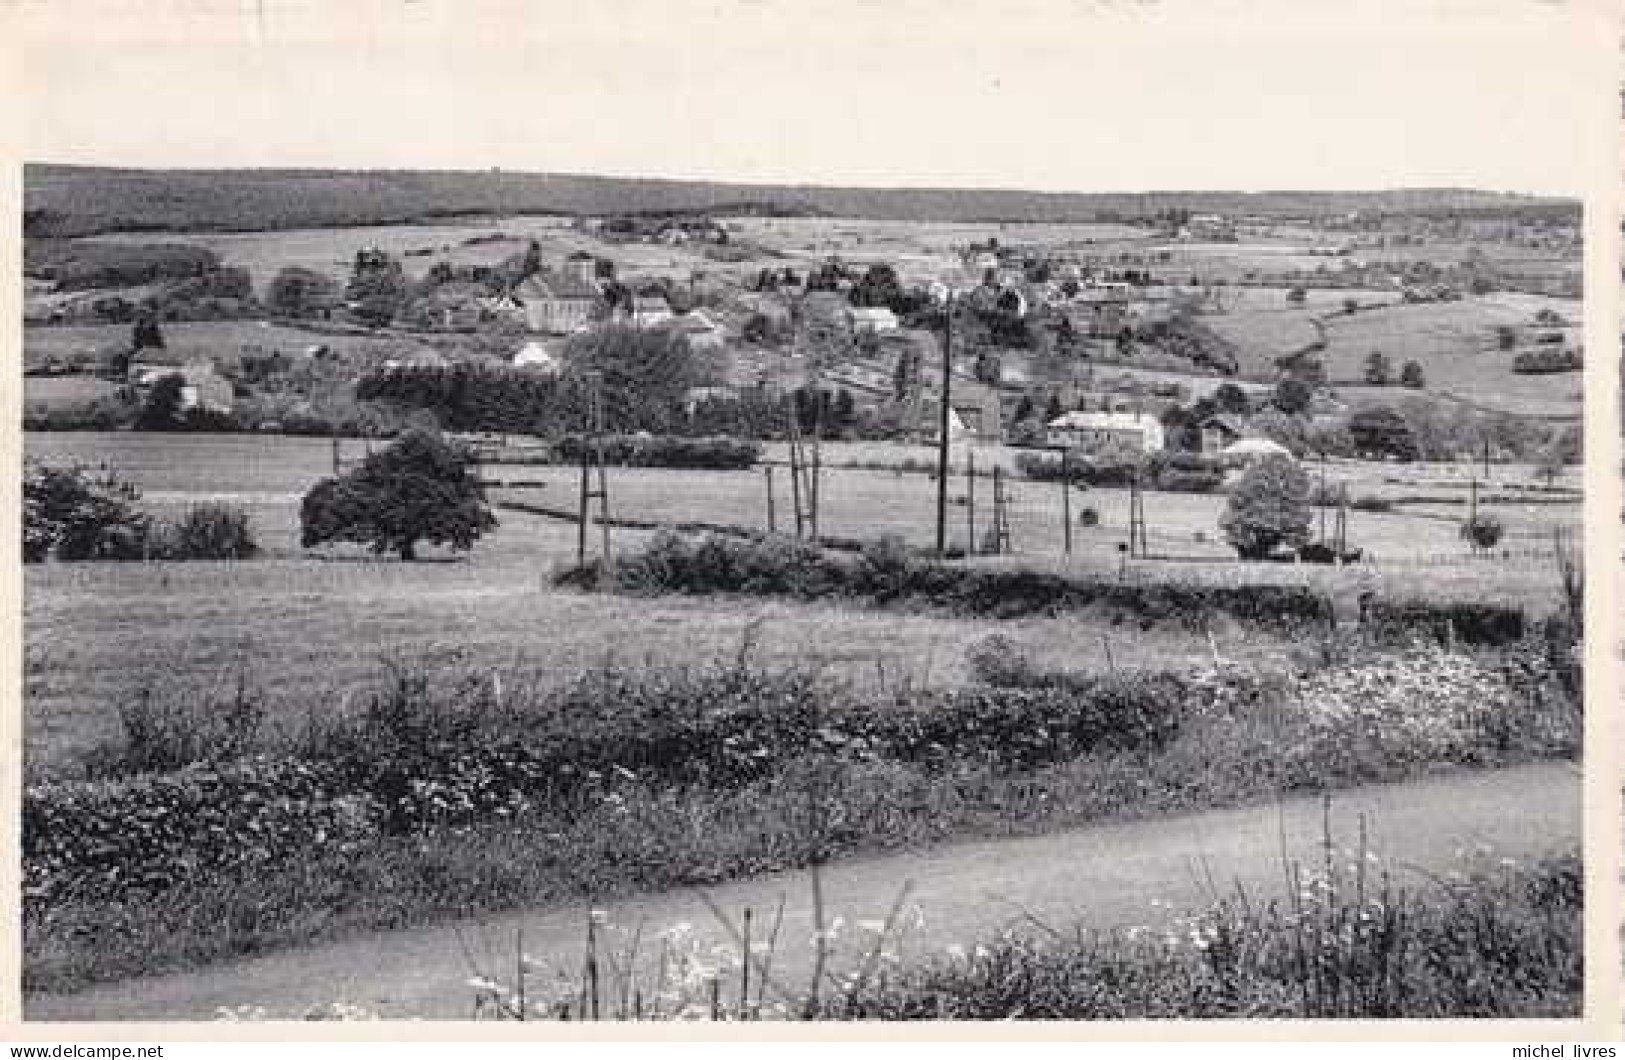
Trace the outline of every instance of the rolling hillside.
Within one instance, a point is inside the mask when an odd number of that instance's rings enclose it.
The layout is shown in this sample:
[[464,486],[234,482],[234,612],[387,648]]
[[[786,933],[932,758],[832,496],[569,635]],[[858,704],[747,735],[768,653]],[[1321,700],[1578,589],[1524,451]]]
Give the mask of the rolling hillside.
[[1456,189],[1415,189],[1369,192],[1239,192],[1055,193],[1002,189],[877,189],[748,184],[492,171],[151,170],[32,164],[25,166],[25,232],[35,236],[66,236],[141,230],[250,230],[397,223],[475,214],[655,212],[705,210],[736,213],[805,214],[924,221],[1076,221],[1149,213],[1173,207],[1212,212],[1295,215],[1361,210],[1412,212],[1548,210],[1578,213],[1578,203],[1503,193]]

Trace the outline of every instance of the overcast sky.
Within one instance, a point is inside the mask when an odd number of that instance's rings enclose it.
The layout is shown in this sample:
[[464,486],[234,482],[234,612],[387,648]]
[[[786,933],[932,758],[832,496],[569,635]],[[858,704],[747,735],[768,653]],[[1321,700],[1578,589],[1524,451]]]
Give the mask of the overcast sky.
[[1583,192],[1617,108],[1611,32],[1600,4],[1530,0],[838,0],[640,0],[558,3],[547,0],[240,0],[26,1],[26,153],[31,160],[162,166],[312,166],[537,170],[826,184],[1020,187],[1059,190],[1350,188],[1453,185],[1570,194]]

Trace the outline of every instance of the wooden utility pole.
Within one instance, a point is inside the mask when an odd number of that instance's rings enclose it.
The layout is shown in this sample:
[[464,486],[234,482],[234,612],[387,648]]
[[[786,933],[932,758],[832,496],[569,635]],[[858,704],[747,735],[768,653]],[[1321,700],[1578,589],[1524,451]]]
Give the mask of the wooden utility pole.
[[1136,558],[1147,558],[1149,553],[1143,502],[1143,496],[1138,474],[1131,481],[1129,543],[1129,556]]
[[936,522],[936,552],[939,558],[946,556],[946,524],[950,444],[949,432],[952,364],[951,340],[955,296],[950,292],[945,303],[942,361],[942,378],[940,390],[938,458],[938,488]]
[[967,529],[967,541],[966,554],[973,557],[977,551],[975,532],[975,476],[974,453],[967,451],[966,483]]
[[[605,423],[600,374],[594,371],[585,374],[587,404],[586,413],[587,432],[582,449],[578,522],[577,565],[585,565],[587,546],[587,528],[592,500],[598,500],[598,520],[602,530],[601,549],[602,573],[607,574],[612,566],[611,535],[605,451],[603,447],[603,434]],[[593,465],[597,467],[597,487],[592,486]]]
[[1335,526],[1335,546],[1339,566],[1342,562],[1342,557],[1347,553],[1347,484],[1340,484],[1338,507]]
[[820,452],[820,439],[822,431],[824,395],[823,389],[815,390],[815,414],[810,473],[810,481],[808,485],[810,538],[816,543],[819,538],[819,510],[821,467]]
[[1007,504],[1001,466],[996,463],[993,470],[994,507],[992,536],[994,541],[993,550],[994,555],[1002,555],[1010,550],[1010,538],[1008,522]]
[[341,472],[341,463],[340,440],[336,427],[331,439],[332,451],[332,473],[335,478],[339,476]]
[[1063,461],[1063,473],[1060,479],[1062,521],[1063,525],[1063,542],[1064,554],[1069,557],[1072,553],[1072,526],[1070,496],[1070,483],[1065,473],[1065,466]]
[[798,412],[792,400],[790,412],[789,449],[789,464],[791,479],[791,488],[795,525],[795,535],[798,540],[803,537],[803,510],[801,494],[801,476],[799,460],[799,430],[797,420]]
[[764,464],[766,491],[766,507],[767,527],[769,534],[776,533],[775,503],[773,469],[771,464]]

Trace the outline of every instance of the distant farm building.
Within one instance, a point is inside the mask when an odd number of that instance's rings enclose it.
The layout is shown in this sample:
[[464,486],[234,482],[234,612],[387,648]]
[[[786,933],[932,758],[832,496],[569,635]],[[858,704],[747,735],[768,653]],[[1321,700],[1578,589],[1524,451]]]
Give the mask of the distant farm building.
[[848,318],[852,332],[856,334],[867,332],[878,335],[895,332],[899,329],[900,324],[896,315],[891,309],[884,307],[854,307],[848,311]]
[[694,309],[673,319],[669,324],[687,339],[691,349],[698,351],[710,351],[719,350],[724,346],[725,335],[721,327],[701,309]]
[[1263,438],[1243,438],[1223,448],[1218,455],[1225,467],[1244,467],[1263,459],[1275,457],[1293,458],[1290,450],[1276,442]]
[[558,355],[542,343],[533,341],[526,344],[513,358],[511,362],[513,367],[549,376],[556,375],[562,370],[562,362]]
[[631,307],[631,321],[635,326],[644,327],[658,326],[672,320],[675,316],[665,294],[653,292],[633,296]]
[[528,278],[514,291],[514,296],[523,307],[526,325],[533,332],[561,335],[583,330],[589,326],[601,300],[597,287],[577,274],[549,276],[538,274]]
[[132,363],[129,369],[128,382],[140,391],[149,388],[165,377],[178,376],[182,379],[181,400],[182,410],[195,409],[218,412],[231,412],[234,395],[231,383],[217,372],[212,362],[205,360],[193,360],[182,363],[167,361],[149,355]]
[[1155,416],[1141,412],[1088,412],[1076,411],[1060,416],[1046,425],[1046,444],[1053,448],[1078,449],[1089,452],[1121,447],[1143,453],[1161,452],[1165,446],[1164,428]]

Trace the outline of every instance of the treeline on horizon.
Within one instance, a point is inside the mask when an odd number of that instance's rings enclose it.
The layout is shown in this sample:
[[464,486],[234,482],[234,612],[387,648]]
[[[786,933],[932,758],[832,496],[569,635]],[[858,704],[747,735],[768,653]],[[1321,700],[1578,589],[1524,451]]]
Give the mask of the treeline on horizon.
[[1146,218],[1174,208],[1202,212],[1305,216],[1363,211],[1463,216],[1516,214],[1577,222],[1580,208],[1576,200],[1467,189],[1411,189],[1322,192],[1317,191],[1086,193],[983,189],[821,187],[491,171],[357,171],[290,169],[157,170],[32,163],[24,168],[25,236],[68,237],[119,231],[236,231],[430,222],[463,216],[522,214],[590,215],[712,212],[769,216],[831,216],[909,221],[1014,222],[1085,222]]

